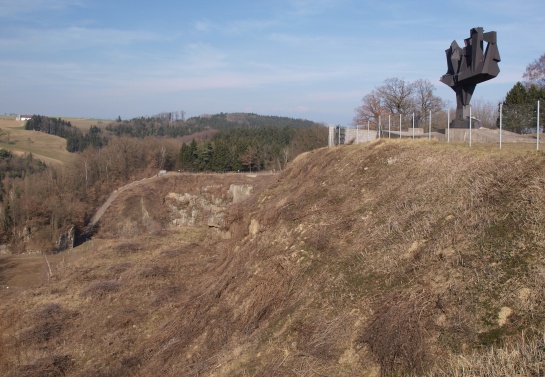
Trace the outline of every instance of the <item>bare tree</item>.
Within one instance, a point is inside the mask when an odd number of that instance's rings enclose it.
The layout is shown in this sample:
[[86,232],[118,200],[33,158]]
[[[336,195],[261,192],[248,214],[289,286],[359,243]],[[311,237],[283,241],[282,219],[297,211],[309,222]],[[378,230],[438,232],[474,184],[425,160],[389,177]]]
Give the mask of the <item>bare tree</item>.
[[[383,122],[390,115],[402,115],[403,119],[403,124],[409,126],[411,122],[412,114],[414,112],[417,126],[421,121],[421,119],[426,117],[429,112],[436,113],[441,111],[445,108],[446,104],[444,100],[434,94],[435,88],[433,84],[428,80],[418,80],[412,83],[398,78],[390,78],[385,81],[384,85],[380,86],[367,95],[362,100],[363,104],[356,109],[356,115],[354,119],[354,124],[364,124],[368,120],[378,121],[378,115],[382,116]],[[397,122],[397,118],[393,122]]]
[[414,92],[413,95],[413,104],[414,106],[412,110],[415,115],[415,122],[421,126],[425,126],[421,123],[429,116],[430,111],[436,114],[442,111],[446,106],[446,102],[441,98],[434,95],[435,87],[429,80],[419,79],[412,84]]
[[388,78],[382,86],[376,89],[382,101],[383,106],[392,114],[408,114],[414,106],[414,100],[413,96],[415,85],[398,78]]
[[498,118],[499,114],[499,108],[498,104],[486,100],[482,98],[472,99],[472,116],[481,121],[481,126],[487,128],[496,128],[496,122]]
[[387,111],[382,105],[382,99],[378,90],[374,90],[362,98],[362,105],[355,109],[356,115],[353,121],[354,125],[360,124],[365,125],[368,121],[377,126],[380,115],[381,116],[387,116]]
[[422,116],[430,112],[436,113],[442,110],[446,107],[445,101],[441,98],[435,95],[434,96],[435,86],[428,80],[419,79],[413,83],[415,95],[415,112],[419,112]]
[[539,87],[545,87],[545,53],[537,59],[526,67],[526,71],[523,75],[523,77],[526,81],[527,86],[535,85]]

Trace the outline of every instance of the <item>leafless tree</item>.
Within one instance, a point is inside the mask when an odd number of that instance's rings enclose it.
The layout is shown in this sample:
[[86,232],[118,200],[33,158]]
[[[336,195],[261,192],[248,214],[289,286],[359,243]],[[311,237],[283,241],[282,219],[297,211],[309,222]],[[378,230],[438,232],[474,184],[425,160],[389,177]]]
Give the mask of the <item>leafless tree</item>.
[[[444,100],[434,94],[435,88],[433,84],[428,80],[418,80],[412,83],[398,78],[390,78],[385,81],[384,85],[380,86],[367,95],[362,100],[362,105],[356,109],[356,115],[354,119],[354,124],[365,124],[368,120],[377,121],[380,114],[382,117],[383,121],[390,115],[403,115],[403,124],[409,125],[413,113],[415,113],[416,124],[420,123],[421,119],[426,117],[429,112],[436,113],[441,111],[445,108],[446,104]],[[397,118],[393,122],[397,122]]]
[[527,86],[535,85],[541,87],[545,87],[545,53],[537,59],[526,67],[526,71],[523,75],[523,77],[526,81]]
[[446,106],[445,101],[441,98],[435,95],[434,96],[435,87],[429,80],[419,79],[412,84],[414,92],[413,97],[413,106],[412,113],[414,111],[416,123],[422,126],[422,122],[428,117],[430,112],[436,114],[443,110]]
[[472,115],[476,118],[481,121],[482,127],[489,128],[496,128],[496,120],[498,119],[499,111],[498,104],[486,100],[482,98],[472,99]]
[[376,126],[378,124],[379,116],[387,116],[388,111],[382,106],[382,99],[378,90],[374,90],[362,98],[362,105],[355,109],[356,115],[353,121],[355,125],[360,124],[362,125],[367,124],[368,121],[372,123]]
[[376,89],[382,101],[383,106],[392,114],[408,114],[414,105],[414,99],[413,97],[415,86],[411,83],[398,78],[388,78],[382,86]]
[[428,80],[420,79],[414,82],[415,100],[415,110],[419,112],[422,116],[430,112],[436,113],[442,110],[446,107],[445,101],[441,98],[435,95],[434,94],[435,88],[433,84]]

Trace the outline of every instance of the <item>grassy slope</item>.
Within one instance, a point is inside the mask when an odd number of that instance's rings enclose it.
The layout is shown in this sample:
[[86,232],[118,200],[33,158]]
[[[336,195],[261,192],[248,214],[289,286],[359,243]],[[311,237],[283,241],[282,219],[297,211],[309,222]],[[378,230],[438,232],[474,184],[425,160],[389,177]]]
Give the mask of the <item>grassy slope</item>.
[[[24,122],[16,121],[14,117],[2,116],[0,119],[0,147],[11,151],[20,154],[32,153],[34,157],[39,159],[48,164],[62,164],[72,160],[75,156],[66,150],[66,140],[57,136],[45,134],[41,132],[24,130]],[[93,125],[100,127],[104,126],[111,121],[106,120],[75,118],[62,118],[63,120],[70,121],[73,126],[80,129],[85,133]]]
[[41,132],[24,130],[24,123],[16,121],[13,119],[0,119],[0,147],[11,151],[20,154],[32,153],[34,157],[43,161],[47,164],[54,164],[65,163],[73,159],[73,155],[66,150],[66,140],[62,138],[53,135],[49,135]]
[[81,129],[85,134],[92,125],[102,128],[114,120],[97,119],[87,118],[69,118],[61,117],[61,119],[71,122],[72,126]]
[[[163,190],[192,191],[181,182],[126,194],[125,207],[107,215],[102,226],[110,238],[76,260],[57,264],[51,282],[21,295],[6,295],[1,304],[0,366],[14,375],[49,370],[80,376],[101,375],[186,375],[348,376],[413,371],[437,371],[460,355],[496,344],[524,330],[528,334],[543,328],[545,315],[543,281],[545,221],[545,158],[534,153],[489,151],[436,143],[379,141],[371,144],[319,150],[301,156],[259,195],[230,209],[229,224],[232,240],[219,240],[205,227],[174,228],[159,234],[149,222],[155,215],[160,222]],[[129,240],[117,239],[115,231],[123,221],[130,221],[133,228],[141,224],[139,235]],[[543,359],[530,361],[543,366]]]

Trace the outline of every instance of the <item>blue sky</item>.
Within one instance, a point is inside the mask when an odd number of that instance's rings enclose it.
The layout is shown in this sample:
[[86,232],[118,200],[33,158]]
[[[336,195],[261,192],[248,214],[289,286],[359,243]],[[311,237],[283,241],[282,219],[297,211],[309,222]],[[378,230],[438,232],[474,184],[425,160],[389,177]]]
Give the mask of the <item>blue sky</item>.
[[437,80],[446,72],[445,50],[454,39],[461,45],[472,27],[482,26],[485,31],[497,31],[501,73],[497,78],[477,86],[474,97],[497,102],[521,79],[526,66],[545,52],[545,3],[541,0],[507,1],[442,0],[430,1],[304,0],[200,0],[196,1],[34,0],[0,0],[0,113],[42,114],[51,116],[108,118],[145,116],[167,111],[186,111],[186,117],[223,112],[249,112],[309,119],[330,124],[349,125],[362,97],[392,76],[408,80],[427,79],[435,84],[437,94],[454,105],[454,91]]

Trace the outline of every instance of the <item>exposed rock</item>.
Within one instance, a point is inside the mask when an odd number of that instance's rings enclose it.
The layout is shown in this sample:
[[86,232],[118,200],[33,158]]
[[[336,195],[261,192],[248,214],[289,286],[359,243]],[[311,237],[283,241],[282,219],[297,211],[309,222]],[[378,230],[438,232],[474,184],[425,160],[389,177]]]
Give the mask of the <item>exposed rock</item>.
[[508,307],[502,307],[498,315],[498,324],[500,327],[505,325],[509,316],[512,314],[512,309]]
[[173,225],[182,226],[188,226],[202,224],[206,224],[210,227],[220,229],[225,227],[226,223],[226,209],[230,204],[240,202],[247,199],[251,194],[253,186],[244,184],[243,185],[231,184],[228,190],[222,189],[222,185],[211,185],[202,187],[200,195],[195,195],[188,193],[180,193],[172,192],[166,195],[165,199],[171,211],[172,217],[171,221]]
[[65,232],[61,233],[57,242],[55,245],[56,250],[58,251],[62,251],[67,249],[71,249],[74,247],[75,233],[76,227],[72,224]]
[[248,184],[241,185],[231,184],[229,190],[231,194],[233,199],[232,198],[233,203],[237,203],[247,199],[251,194],[253,187],[252,185],[246,185]]
[[209,227],[220,228],[224,227],[226,223],[225,220],[225,213],[223,212],[219,212],[212,215],[208,218],[208,220],[207,224]]
[[252,219],[249,226],[249,231],[250,235],[254,235],[258,233],[260,229],[260,225],[258,221],[256,219]]

